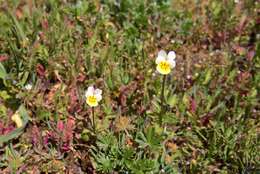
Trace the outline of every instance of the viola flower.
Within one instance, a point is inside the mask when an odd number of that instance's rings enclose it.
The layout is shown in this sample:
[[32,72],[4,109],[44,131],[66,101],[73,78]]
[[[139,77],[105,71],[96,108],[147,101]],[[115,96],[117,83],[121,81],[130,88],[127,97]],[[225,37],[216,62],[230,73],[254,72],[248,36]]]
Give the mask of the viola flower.
[[11,118],[12,121],[14,121],[18,129],[19,128],[23,126],[23,122],[21,117],[20,116],[18,112],[16,112]]
[[97,106],[99,101],[101,101],[102,97],[102,90],[98,89],[98,88],[96,89],[92,86],[90,86],[85,93],[86,101],[87,104],[92,107],[96,107]]
[[170,51],[167,56],[167,53],[163,50],[161,50],[158,54],[157,59],[156,57],[156,61],[157,67],[156,68],[159,73],[165,75],[169,74],[172,71],[170,70],[176,66],[176,62],[175,61],[176,55],[174,51]]

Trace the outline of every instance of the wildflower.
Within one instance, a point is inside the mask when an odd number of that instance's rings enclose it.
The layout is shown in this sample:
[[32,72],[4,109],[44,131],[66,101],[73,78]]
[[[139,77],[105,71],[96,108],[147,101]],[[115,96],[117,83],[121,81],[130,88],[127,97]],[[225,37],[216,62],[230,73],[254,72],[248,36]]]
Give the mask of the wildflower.
[[32,89],[32,84],[28,83],[30,84],[26,84],[24,88],[29,91],[30,90]]
[[17,112],[11,117],[12,121],[14,121],[17,127],[18,128],[22,127],[23,123],[23,122],[18,112]]
[[98,89],[94,89],[94,87],[92,86],[90,86],[85,93],[86,101],[87,104],[92,107],[96,107],[98,104],[98,103],[102,98],[102,90]]
[[170,70],[176,66],[176,62],[175,61],[176,55],[174,51],[170,51],[167,56],[167,53],[163,50],[161,50],[158,54],[157,59],[156,57],[156,61],[157,67],[156,68],[158,72],[164,75],[168,74],[172,71]]

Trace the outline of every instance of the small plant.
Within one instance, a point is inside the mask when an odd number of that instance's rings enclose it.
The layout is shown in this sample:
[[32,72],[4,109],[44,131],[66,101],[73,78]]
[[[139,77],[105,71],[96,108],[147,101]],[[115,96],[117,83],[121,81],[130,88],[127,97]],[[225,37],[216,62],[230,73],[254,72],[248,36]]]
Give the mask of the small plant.
[[102,98],[102,90],[98,89],[96,89],[92,86],[90,86],[85,93],[86,101],[87,104],[91,107],[92,111],[92,124],[94,132],[96,131],[95,124],[95,114],[94,107],[98,106],[98,102],[100,102]]
[[163,50],[161,50],[158,54],[158,55],[155,62],[156,62],[157,66],[156,68],[159,73],[163,75],[162,83],[161,98],[160,96],[161,104],[161,111],[159,117],[159,122],[161,126],[162,124],[162,118],[165,111],[165,98],[164,94],[166,79],[166,75],[170,73],[173,67],[174,68],[176,66],[176,62],[175,61],[176,55],[174,51],[170,51],[168,54]]

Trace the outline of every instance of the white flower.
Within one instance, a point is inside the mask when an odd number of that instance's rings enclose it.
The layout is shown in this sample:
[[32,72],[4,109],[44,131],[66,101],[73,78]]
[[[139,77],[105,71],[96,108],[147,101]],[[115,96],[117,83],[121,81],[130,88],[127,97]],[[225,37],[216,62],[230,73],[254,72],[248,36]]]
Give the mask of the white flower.
[[32,88],[32,84],[26,84],[24,88],[27,90],[31,90]]
[[176,66],[176,62],[175,61],[176,55],[174,51],[170,51],[167,56],[167,53],[163,50],[161,50],[158,54],[157,59],[156,57],[156,61],[157,67],[156,68],[158,72],[165,75],[170,73],[172,68],[174,68]]
[[97,106],[99,101],[101,101],[102,97],[102,90],[98,89],[98,88],[96,89],[92,86],[90,86],[85,93],[86,101],[87,104],[92,107],[96,107]]

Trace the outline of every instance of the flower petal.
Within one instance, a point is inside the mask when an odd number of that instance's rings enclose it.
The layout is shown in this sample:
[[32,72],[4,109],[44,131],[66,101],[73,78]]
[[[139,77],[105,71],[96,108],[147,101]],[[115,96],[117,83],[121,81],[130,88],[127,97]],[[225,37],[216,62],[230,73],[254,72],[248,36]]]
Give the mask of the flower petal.
[[102,95],[100,94],[95,94],[95,96],[98,102],[102,100]]
[[167,53],[163,50],[160,50],[158,54],[158,57],[161,56],[166,58],[167,57]]
[[86,98],[86,102],[89,106],[94,107],[95,107],[99,104],[98,103],[96,96],[90,96]]
[[166,61],[166,58],[162,56],[157,55],[159,56],[156,58],[156,64],[158,64],[163,61]]
[[88,96],[93,96],[95,91],[94,87],[93,86],[89,86],[91,87],[88,87],[87,91],[85,93],[86,98]]
[[176,53],[174,51],[170,51],[168,54],[167,58],[169,59],[167,60],[174,60],[176,57]]
[[101,95],[102,94],[102,90],[101,90],[97,88],[97,90],[96,88],[94,94],[96,95],[97,94]]
[[170,73],[171,71],[170,65],[171,66],[168,62],[169,61],[166,62],[162,62],[157,65],[156,70],[161,74],[165,75]]
[[174,68],[176,65],[176,61],[173,59],[168,60],[169,63],[171,68]]
[[156,59],[156,64],[158,64],[162,61],[165,61],[167,57],[167,53],[163,50],[160,50]]

